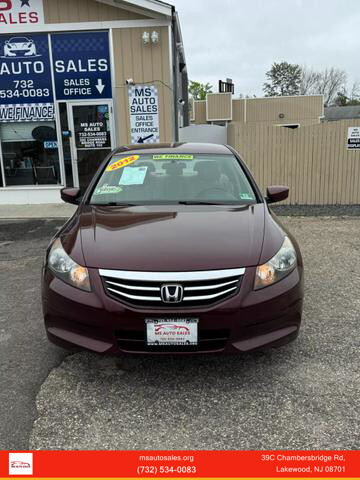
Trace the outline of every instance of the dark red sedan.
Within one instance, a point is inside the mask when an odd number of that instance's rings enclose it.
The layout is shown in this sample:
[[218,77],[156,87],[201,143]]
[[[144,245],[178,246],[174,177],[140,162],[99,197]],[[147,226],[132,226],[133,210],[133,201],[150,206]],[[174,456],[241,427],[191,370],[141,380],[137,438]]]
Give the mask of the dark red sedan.
[[288,195],[288,187],[268,187],[266,198],[260,191],[243,161],[231,147],[221,145],[187,143],[134,146],[117,149],[103,163],[85,192],[68,188],[62,190],[62,200],[79,205],[75,214],[54,237],[47,251],[43,274],[42,296],[45,324],[49,340],[64,346],[76,345],[101,353],[165,353],[216,352],[239,353],[267,346],[283,345],[297,337],[301,321],[303,297],[303,266],[299,248],[295,240],[270,211],[267,204],[285,199]]

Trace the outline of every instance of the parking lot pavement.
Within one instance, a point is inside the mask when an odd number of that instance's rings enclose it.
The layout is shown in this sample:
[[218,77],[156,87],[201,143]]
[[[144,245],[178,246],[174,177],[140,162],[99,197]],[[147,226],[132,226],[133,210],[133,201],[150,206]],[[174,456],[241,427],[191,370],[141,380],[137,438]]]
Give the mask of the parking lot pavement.
[[46,378],[51,369],[60,363],[67,353],[49,344],[45,338],[41,315],[40,288],[40,279],[41,265],[48,242],[64,220],[0,220],[0,406],[0,449],[28,449],[29,436],[33,422],[37,415],[35,399],[41,384]]
[[[282,222],[290,227],[301,245],[306,269],[306,297],[302,330],[297,342],[280,349],[235,357],[221,356],[106,358],[83,352],[68,356],[57,368],[53,369],[41,388],[37,397],[38,417],[31,432],[30,448],[35,449],[359,449],[359,345],[360,291],[359,218],[326,218],[283,217]],[[60,361],[61,353],[47,345],[39,326],[38,284],[32,279],[40,273],[36,261],[28,260],[7,273],[13,287],[7,287],[7,299],[13,290],[23,295],[21,286],[28,285],[24,296],[1,314],[4,320],[8,314],[17,325],[14,334],[21,332],[23,341],[4,340],[3,345],[13,341],[11,365],[16,368],[20,378],[37,375],[38,380],[51,365]]]

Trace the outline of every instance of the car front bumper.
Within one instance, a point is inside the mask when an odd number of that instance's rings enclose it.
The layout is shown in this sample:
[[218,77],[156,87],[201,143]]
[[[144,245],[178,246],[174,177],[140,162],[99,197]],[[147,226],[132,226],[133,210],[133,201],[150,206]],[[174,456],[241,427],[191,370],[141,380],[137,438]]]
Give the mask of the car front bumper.
[[[96,269],[89,269],[92,287],[92,292],[88,293],[75,288],[54,277],[51,271],[45,269],[43,273],[42,297],[45,326],[48,337],[52,342],[65,347],[79,347],[106,354],[153,353],[210,353],[214,352],[237,353],[250,351],[265,347],[282,345],[296,338],[301,324],[303,296],[303,279],[301,265],[285,278],[276,284],[257,291],[253,290],[255,267],[248,267],[244,275],[239,292],[234,296],[222,302],[207,308],[196,308],[180,310],[158,309],[143,310],[130,307],[108,297],[105,293],[102,281]],[[185,318],[197,318],[199,322],[199,345],[195,347],[150,347],[146,345],[145,318]]]

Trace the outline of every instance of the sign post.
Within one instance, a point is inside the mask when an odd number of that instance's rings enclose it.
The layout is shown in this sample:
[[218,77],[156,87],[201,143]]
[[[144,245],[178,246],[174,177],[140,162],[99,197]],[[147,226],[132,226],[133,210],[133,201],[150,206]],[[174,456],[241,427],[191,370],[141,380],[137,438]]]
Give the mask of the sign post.
[[158,94],[158,88],[154,85],[136,85],[134,86],[130,86],[128,91],[131,133],[131,144],[144,143],[160,143],[159,117]]

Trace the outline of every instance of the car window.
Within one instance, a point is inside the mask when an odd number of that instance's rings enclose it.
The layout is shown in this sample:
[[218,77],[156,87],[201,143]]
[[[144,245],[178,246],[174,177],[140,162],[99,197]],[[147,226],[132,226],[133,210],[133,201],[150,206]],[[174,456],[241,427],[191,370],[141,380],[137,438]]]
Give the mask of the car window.
[[232,204],[246,204],[256,202],[256,196],[240,164],[233,155],[177,154],[168,153],[154,154],[140,154],[134,155],[114,155],[96,184],[90,200],[90,204],[125,203],[175,203],[182,202],[195,203],[200,202]]

